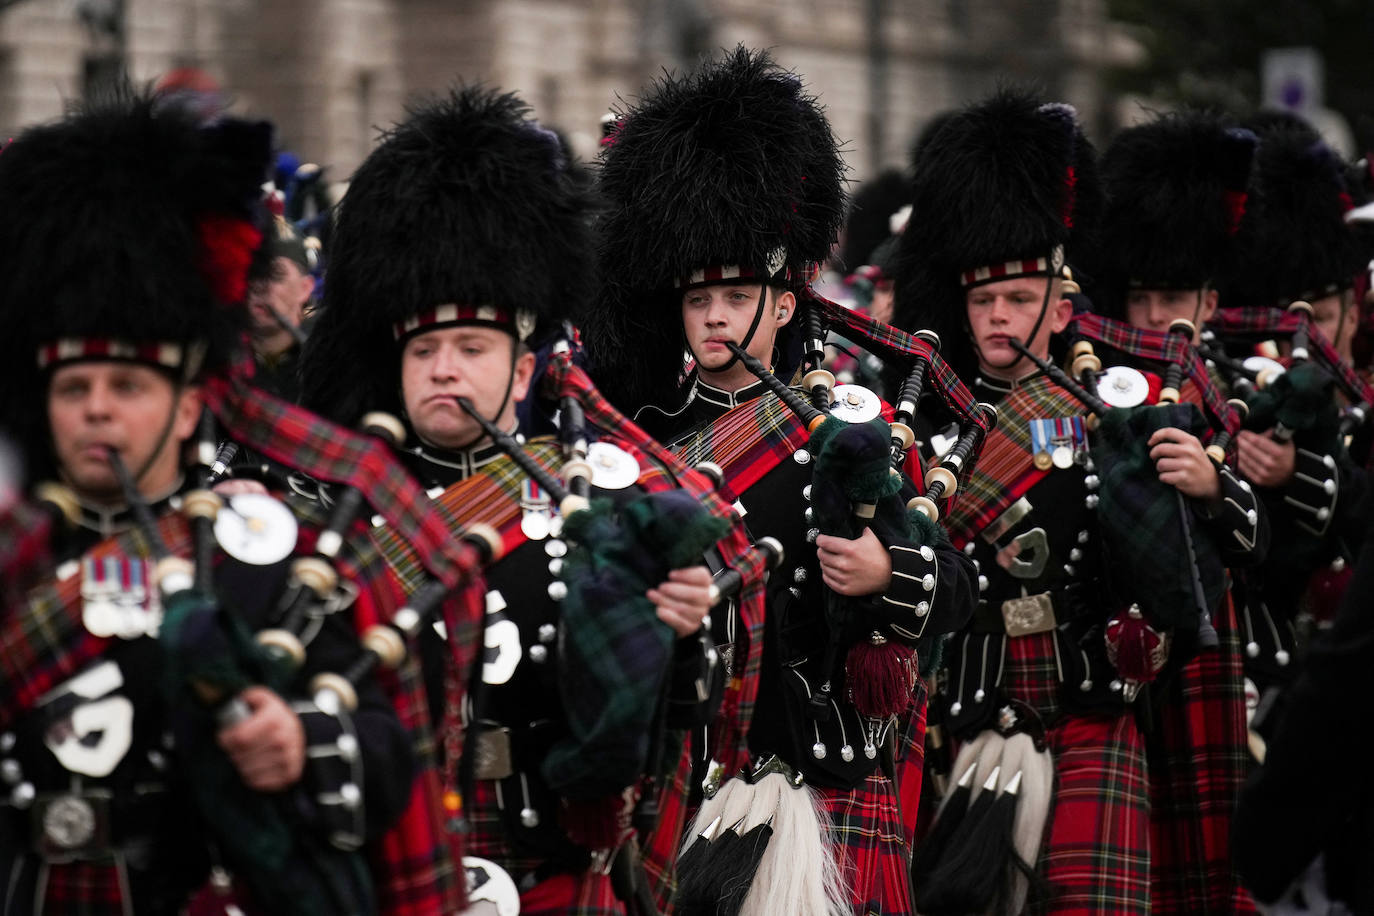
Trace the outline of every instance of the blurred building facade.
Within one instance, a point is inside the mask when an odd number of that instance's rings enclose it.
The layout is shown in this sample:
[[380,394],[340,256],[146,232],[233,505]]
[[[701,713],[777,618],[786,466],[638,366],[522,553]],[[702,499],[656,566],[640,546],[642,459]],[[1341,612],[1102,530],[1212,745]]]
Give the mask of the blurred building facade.
[[1105,0],[0,0],[0,129],[8,136],[28,124],[48,119],[122,67],[142,84],[178,67],[199,67],[223,86],[236,108],[275,120],[282,144],[345,178],[376,141],[377,129],[401,118],[408,97],[441,91],[461,78],[519,91],[543,121],[564,130],[582,155],[594,154],[599,119],[620,96],[631,100],[660,70],[688,68],[702,53],[740,43],[772,49],[779,62],[800,72],[827,107],[856,179],[904,163],[913,136],[932,115],[985,94],[1002,81],[1028,81],[1077,106],[1089,128],[1102,125],[1111,108],[1100,78],[1103,68],[1130,58],[1132,43],[1106,19]]

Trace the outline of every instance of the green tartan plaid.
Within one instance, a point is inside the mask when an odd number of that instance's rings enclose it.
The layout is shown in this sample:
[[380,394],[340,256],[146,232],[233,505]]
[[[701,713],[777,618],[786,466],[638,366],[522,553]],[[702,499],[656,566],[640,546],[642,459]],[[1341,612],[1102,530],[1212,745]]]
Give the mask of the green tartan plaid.
[[[1195,404],[1185,403],[1110,410],[1100,421],[1092,453],[1101,481],[1098,513],[1104,541],[1105,568],[1111,571],[1113,580],[1131,584],[1131,597],[1155,626],[1195,631],[1200,611],[1217,607],[1225,588],[1225,574],[1218,548],[1209,536],[1193,535],[1191,555],[1183,535],[1183,525],[1191,523],[1191,511],[1174,487],[1159,480],[1147,440],[1155,430],[1172,427],[1197,435],[1208,425]],[[1194,562],[1200,576],[1207,607],[1199,610],[1194,588]]]

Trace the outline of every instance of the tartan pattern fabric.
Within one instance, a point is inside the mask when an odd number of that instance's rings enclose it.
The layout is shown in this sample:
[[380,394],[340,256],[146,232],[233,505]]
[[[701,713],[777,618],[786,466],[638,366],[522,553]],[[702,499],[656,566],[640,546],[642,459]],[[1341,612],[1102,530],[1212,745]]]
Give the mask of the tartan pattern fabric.
[[776,395],[768,393],[731,409],[711,423],[697,428],[673,445],[683,462],[694,465],[704,461],[714,462],[726,471],[722,489],[725,498],[733,502],[780,463],[807,444],[808,434],[803,424]]
[[[1132,595],[1154,627],[1196,629],[1199,610],[1194,589],[1200,584],[1208,609],[1216,606],[1224,593],[1226,576],[1215,540],[1196,532],[1191,510],[1178,490],[1159,479],[1146,443],[1156,429],[1172,427],[1197,435],[1206,423],[1191,403],[1114,409],[1102,419],[1092,453],[1101,481],[1098,512],[1109,579],[1129,583]],[[1191,556],[1184,538],[1184,525],[1194,528]]]
[[1158,912],[1216,913],[1254,913],[1253,903],[1237,880],[1231,865],[1231,821],[1237,796],[1246,777],[1249,762],[1240,635],[1229,595],[1214,616],[1220,646],[1203,652],[1187,664],[1163,689],[1157,703],[1158,723],[1146,736],[1151,793],[1151,902]]
[[[395,672],[378,671],[378,679],[392,701],[400,722],[410,736],[416,768],[409,801],[398,822],[369,846],[379,912],[388,916],[413,916],[457,910],[464,898],[463,875],[453,864],[461,860],[459,838],[444,828],[441,766],[418,657],[411,652]],[[386,587],[363,588],[354,607],[354,623],[360,635],[371,625],[392,619],[401,604],[401,589],[392,576],[386,558],[363,539],[351,539],[337,564],[342,577],[359,584],[386,582]],[[448,601],[450,607],[464,607],[464,613],[449,616],[481,620],[485,588],[479,575]]]
[[1047,739],[1054,762],[1056,784],[1049,823],[1038,866],[1049,885],[1048,898],[1035,911],[1058,914],[1153,913],[1150,897],[1149,803],[1144,742],[1132,716],[1060,715],[1059,678],[1054,633],[1041,633],[1007,639],[1001,687],[1006,696],[1028,702],[1048,724]]
[[1194,347],[1177,336],[1141,329],[1119,321],[1090,313],[1075,316],[1069,327],[1070,331],[1134,357],[1161,363],[1179,363],[1185,370],[1184,378],[1196,386],[1203,408],[1215,424],[1233,433],[1239,429],[1240,418],[1236,410],[1227,403],[1224,393],[1216,386],[1204,362]]
[[126,899],[126,889],[121,878],[122,865],[113,858],[101,860],[41,866],[37,890],[43,901],[42,912],[70,916],[123,916],[133,904]]
[[924,783],[928,701],[928,688],[924,679],[918,679],[913,704],[904,716],[896,731],[896,750],[895,769],[899,795],[904,838],[909,850],[914,850],[920,801]]
[[1222,338],[1244,335],[1258,340],[1273,336],[1291,336],[1301,327],[1305,326],[1308,336],[1308,349],[1320,355],[1323,367],[1334,374],[1348,390],[1359,393],[1360,399],[1368,403],[1374,403],[1374,386],[1342,359],[1320,329],[1312,324],[1306,313],[1266,307],[1220,308],[1214,314],[1211,324]]
[[1030,421],[1038,418],[1082,415],[1086,410],[1075,397],[1042,374],[1020,385],[997,405],[999,420],[997,426],[985,438],[977,467],[961,481],[959,493],[944,522],[954,545],[961,548],[1046,475],[1050,471],[1037,469],[1032,461]]
[[909,873],[910,852],[898,806],[897,787],[882,773],[870,773],[862,783],[849,790],[813,787],[829,817],[830,824],[829,837],[838,858],[842,881],[848,890],[857,914],[878,916],[913,913]]
[[927,384],[934,382],[934,388],[949,409],[963,421],[974,419],[986,432],[987,420],[974,412],[976,402],[971,392],[944,359],[925,342],[900,329],[876,320],[864,313],[846,307],[823,297],[808,288],[804,295],[812,302],[819,304],[824,319],[828,325],[837,325],[843,329],[846,336],[888,361],[908,365],[914,355],[928,360]]
[[678,757],[678,763],[668,782],[660,792],[658,821],[641,848],[641,860],[649,888],[660,911],[668,912],[670,901],[677,888],[676,861],[688,820],[689,783],[692,769],[689,744],[686,741]]
[[616,897],[609,877],[594,873],[587,873],[582,875],[557,875],[539,884],[521,896],[520,913],[524,916],[622,916],[626,911]]

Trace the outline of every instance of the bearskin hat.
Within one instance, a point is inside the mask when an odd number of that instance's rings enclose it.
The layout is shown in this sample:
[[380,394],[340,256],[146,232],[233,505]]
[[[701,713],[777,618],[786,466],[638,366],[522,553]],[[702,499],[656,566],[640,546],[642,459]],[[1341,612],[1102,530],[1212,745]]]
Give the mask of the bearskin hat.
[[271,154],[271,128],[267,123],[222,119],[205,125],[183,107],[125,89],[54,122],[27,130],[0,151],[0,206],[9,217],[0,224],[0,294],[7,332],[0,336],[0,365],[4,423],[19,440],[33,445],[40,466],[47,441],[44,391],[48,367],[74,359],[130,359],[158,366],[177,379],[189,379],[200,367],[221,368],[232,358],[247,320],[242,307],[250,266],[260,245],[266,213],[261,206],[261,189]]
[[910,182],[898,169],[888,169],[862,185],[850,200],[845,228],[841,259],[843,270],[850,272],[873,262],[873,252],[893,236],[890,225],[893,214],[910,204]]
[[1235,252],[1234,239],[1246,206],[1248,184],[1257,141],[1254,134],[1201,111],[1166,115],[1153,122],[1122,131],[1101,156],[1102,183],[1108,201],[1099,246],[1102,256],[1091,293],[1099,311],[1118,317],[1123,316],[1128,289],[1199,289],[1222,278]]
[[1088,247],[1102,206],[1093,148],[1080,129],[1073,109],[1063,104],[1045,104],[1023,91],[1007,89],[946,119],[937,133],[919,147],[913,165],[913,214],[901,239],[896,265],[894,325],[909,330],[928,328],[941,335],[944,356],[960,373],[974,373],[977,365],[965,328],[965,290],[972,285],[1016,276],[1056,274],[1067,261],[1075,266],[1089,257]]
[[303,402],[341,424],[351,425],[369,410],[399,411],[399,345],[408,332],[440,324],[479,323],[501,328],[531,343],[558,319],[575,317],[591,296],[594,267],[589,201],[556,134],[540,126],[517,96],[469,86],[412,109],[404,122],[392,128],[354,174],[340,207],[330,244],[330,264],[321,313],[302,357]]
[[1261,124],[1249,124],[1261,136],[1253,184],[1256,192],[1239,229],[1236,256],[1222,285],[1223,306],[1285,306],[1298,299],[1313,300],[1350,288],[1364,261],[1362,248],[1345,217],[1353,202],[1345,187],[1343,162],[1310,127],[1294,119],[1269,117]]
[[610,143],[603,150],[598,182],[606,210],[600,225],[601,292],[583,327],[596,371],[625,407],[672,402],[683,363],[683,341],[678,287],[722,266],[798,290],[805,285],[810,266],[827,258],[844,216],[843,163],[824,111],[796,74],[778,67],[766,53],[739,48],[688,77],[660,79],[640,102],[624,111]]

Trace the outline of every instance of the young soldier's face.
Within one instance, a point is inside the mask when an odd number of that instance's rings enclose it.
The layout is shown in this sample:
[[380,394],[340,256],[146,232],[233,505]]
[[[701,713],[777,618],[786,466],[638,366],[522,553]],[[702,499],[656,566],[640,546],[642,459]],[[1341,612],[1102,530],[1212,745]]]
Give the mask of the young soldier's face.
[[1314,310],[1313,323],[1332,344],[1339,354],[1347,360],[1351,359],[1348,346],[1351,336],[1350,318],[1348,312],[1352,300],[1350,293],[1337,293],[1315,300],[1311,303]]
[[133,475],[146,468],[138,483],[145,497],[167,492],[175,483],[180,464],[181,445],[192,435],[202,406],[197,388],[184,388],[179,392],[164,374],[148,366],[117,361],[73,363],[55,368],[48,389],[48,418],[61,476],[84,498],[97,502],[121,502],[124,496],[108,460],[109,450],[117,450],[124,465]]
[[[708,374],[728,365],[734,356],[724,341],[740,344],[748,333],[757,312],[761,287],[758,283],[708,285],[687,290],[683,293],[682,312],[684,330],[688,344],[702,371]],[[778,329],[791,320],[795,300],[791,293],[781,293],[769,288],[765,305],[756,330],[747,347],[747,351],[766,365],[771,365],[772,351]],[[736,362],[732,370],[743,370]],[[744,369],[742,377],[752,378]]]
[[482,437],[481,427],[456,403],[459,397],[467,398],[483,416],[508,430],[514,419],[515,405],[526,396],[534,367],[534,354],[524,350],[512,361],[512,348],[518,346],[511,335],[491,327],[459,326],[442,328],[415,335],[406,342],[401,358],[401,381],[404,406],[413,428],[422,439],[441,448],[463,448],[476,444]]
[[1165,333],[1176,319],[1184,319],[1193,322],[1200,333],[1202,325],[1211,319],[1217,307],[1218,295],[1215,290],[1203,288],[1186,290],[1132,290],[1128,293],[1126,306],[1128,323],[1138,328]]
[[1050,335],[1064,330],[1072,314],[1072,303],[1061,295],[1061,280],[1055,279],[1052,283],[1049,303],[1042,321],[1040,315],[1046,292],[1046,277],[1019,277],[976,286],[966,291],[966,312],[981,370],[999,378],[1017,378],[1031,371],[1035,366],[1010,345],[1012,339],[1018,339],[1040,358],[1048,358]]

